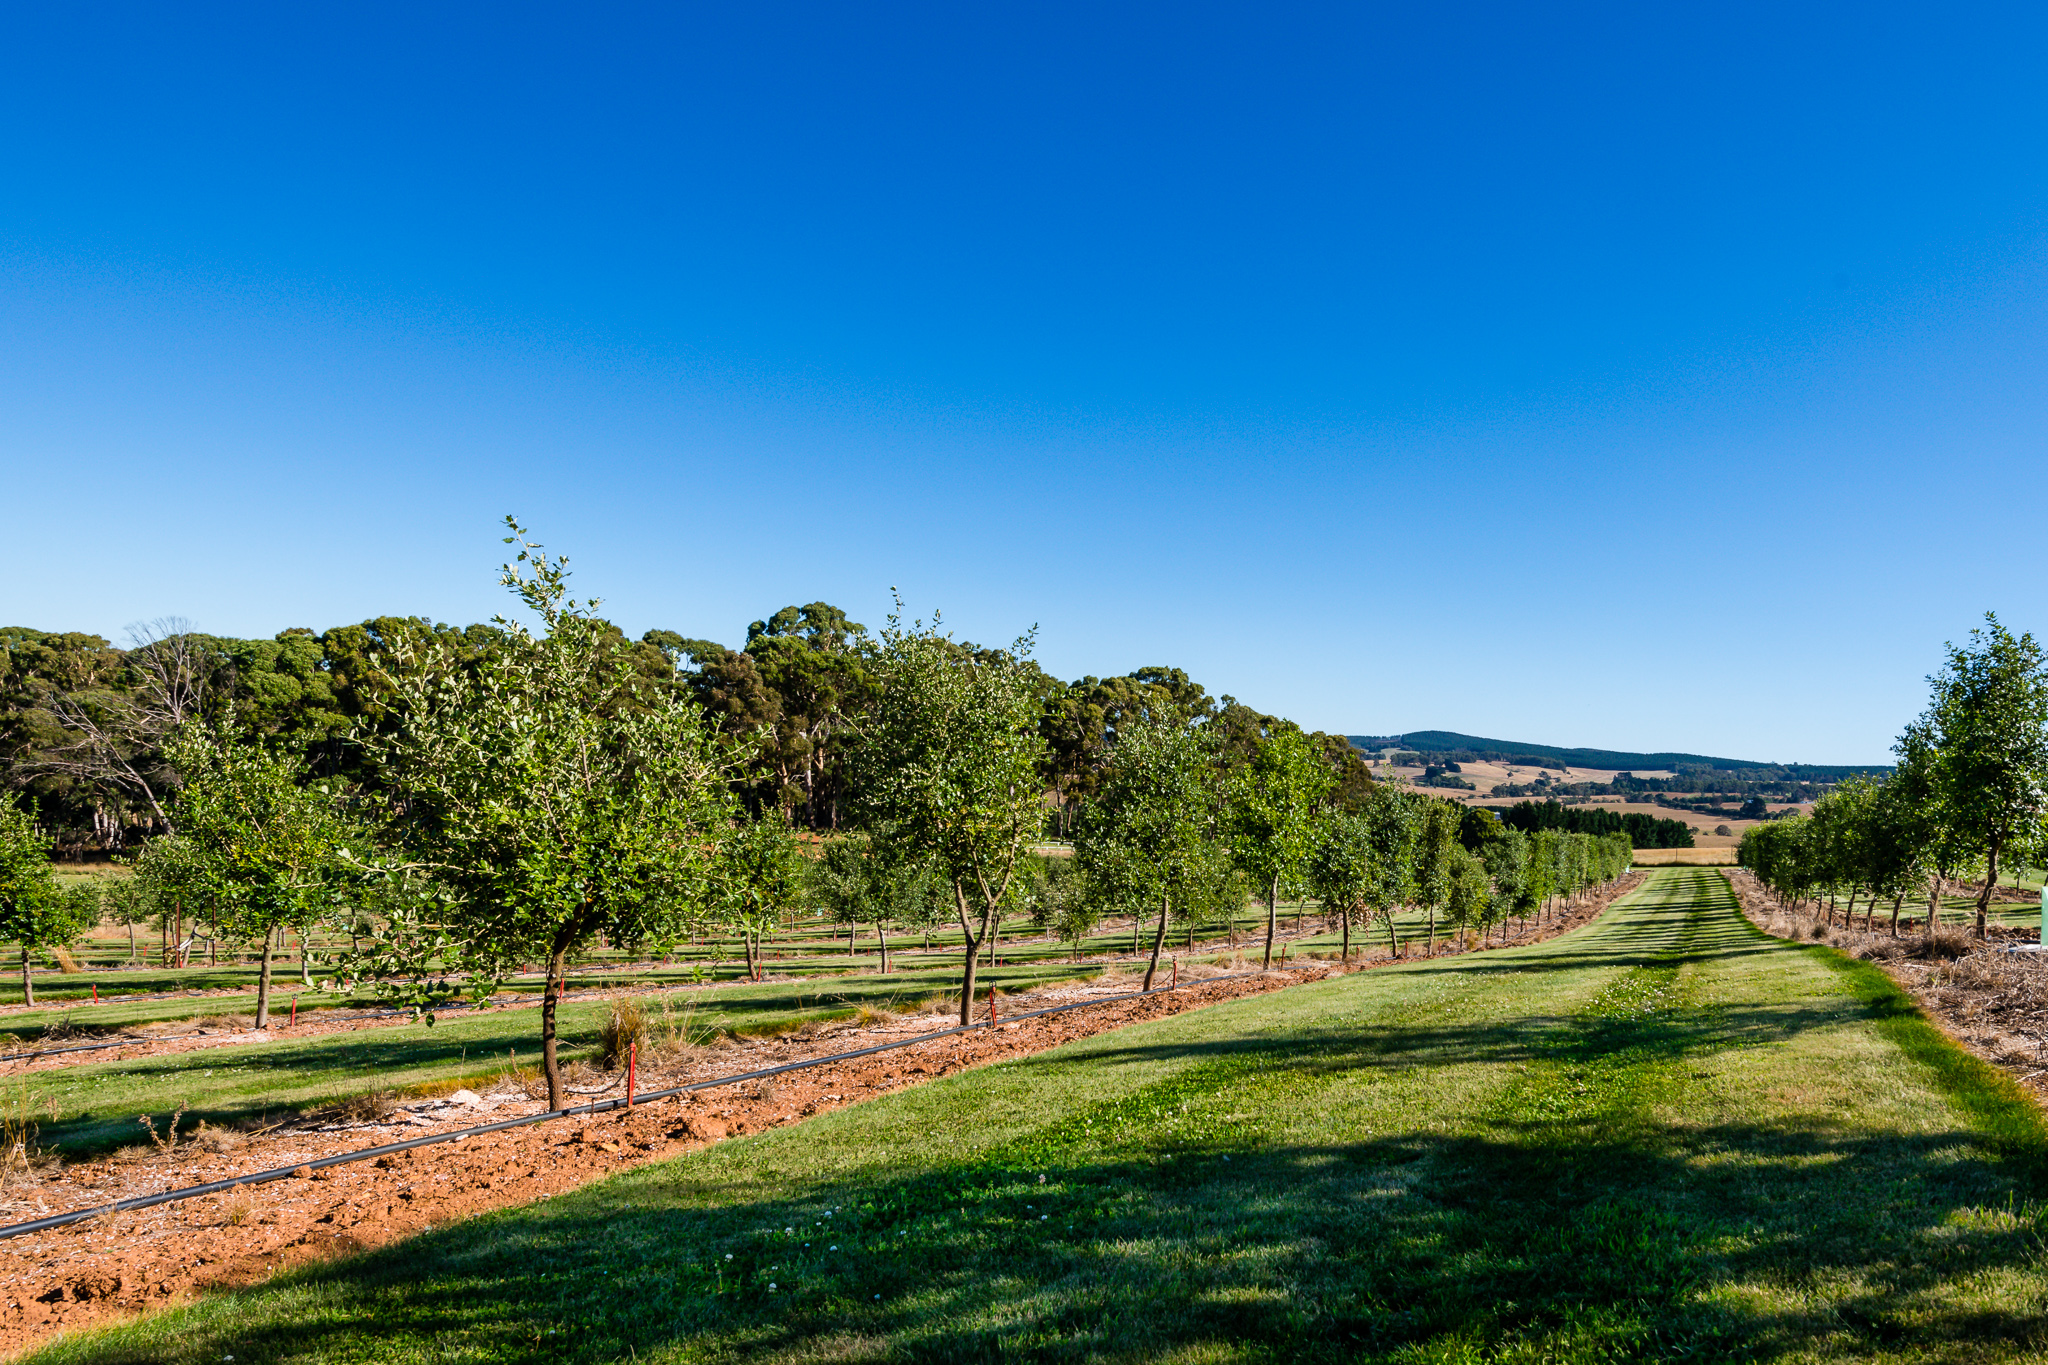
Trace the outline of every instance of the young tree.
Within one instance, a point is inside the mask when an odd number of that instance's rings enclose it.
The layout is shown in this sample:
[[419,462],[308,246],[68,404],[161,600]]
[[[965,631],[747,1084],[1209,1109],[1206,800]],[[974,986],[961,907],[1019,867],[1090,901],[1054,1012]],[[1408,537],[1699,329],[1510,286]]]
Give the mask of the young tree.
[[1508,828],[1481,843],[1478,853],[1493,891],[1486,908],[1484,924],[1503,918],[1517,907],[1532,899],[1529,873],[1530,837],[1519,829]]
[[1139,904],[1157,905],[1159,917],[1142,989],[1150,990],[1174,906],[1202,876],[1206,850],[1214,840],[1217,806],[1210,782],[1213,746],[1204,732],[1153,721],[1125,731],[1115,740],[1098,793],[1085,804],[1076,828],[1076,856],[1091,882],[1120,889],[1135,910]]
[[1332,809],[1318,823],[1317,835],[1304,869],[1305,888],[1321,905],[1325,913],[1340,920],[1342,961],[1349,961],[1351,925],[1368,914],[1378,883],[1374,867],[1372,831],[1364,814]]
[[185,779],[171,801],[179,832],[164,855],[178,858],[184,884],[212,907],[212,918],[233,933],[261,942],[255,1028],[268,1028],[273,954],[286,928],[304,928],[336,905],[341,879],[352,871],[344,856],[351,846],[366,850],[367,841],[346,814],[339,792],[327,783],[307,783],[303,765],[294,757],[270,753],[233,735],[192,724],[167,741],[166,752]]
[[138,926],[149,921],[154,911],[147,884],[140,878],[132,875],[124,877],[108,877],[100,888],[103,915],[114,923],[127,928],[130,942],[129,966],[136,965],[140,959],[136,931]]
[[964,941],[960,1019],[970,1023],[978,953],[1004,903],[1019,863],[1043,829],[1045,808],[1038,772],[1045,745],[1040,733],[1039,673],[1028,662],[1032,636],[1021,637],[1008,652],[968,648],[920,622],[905,630],[893,614],[876,650],[877,696],[860,741],[848,756],[850,784],[863,824],[896,843],[907,861],[936,864],[950,883]]
[[1337,780],[1318,743],[1296,727],[1281,722],[1271,727],[1245,763],[1232,774],[1229,811],[1231,843],[1239,864],[1266,896],[1268,912],[1263,965],[1270,967],[1277,928],[1277,899],[1284,885],[1290,887],[1300,877],[1316,835],[1318,814]]
[[712,872],[711,896],[721,923],[742,936],[749,980],[761,979],[761,941],[800,896],[810,870],[784,810],[772,806],[756,816],[739,820],[729,834],[720,841]]
[[10,796],[0,796],[0,939],[12,939],[20,945],[22,982],[26,1004],[33,1005],[32,953],[69,942],[90,927],[96,918],[97,898],[66,894],[59,890],[48,859],[53,842],[39,831],[32,816]]
[[1428,913],[1428,943],[1426,955],[1433,957],[1438,915],[1447,905],[1451,890],[1455,851],[1461,851],[1458,836],[1463,814],[1462,807],[1452,802],[1435,799],[1424,799],[1416,826],[1413,885],[1415,899]]
[[1932,698],[1922,719],[1934,742],[1939,799],[1957,835],[1975,857],[1982,859],[1986,875],[1976,906],[1976,934],[1986,937],[1988,905],[2003,856],[2026,853],[2039,836],[2048,782],[2048,670],[2040,647],[2029,633],[2015,637],[1989,612],[1982,628],[1972,630],[1968,646],[1948,645],[1944,669],[1930,679]]
[[1461,933],[1473,926],[1484,923],[1491,899],[1491,890],[1487,871],[1479,856],[1458,845],[1451,850],[1445,910],[1445,919]]
[[1408,794],[1377,787],[1363,806],[1371,879],[1366,901],[1367,912],[1385,919],[1392,954],[1400,956],[1395,920],[1398,909],[1413,893],[1414,847],[1420,822],[1419,802]]
[[[733,835],[731,780],[747,750],[710,734],[695,703],[673,692],[641,689],[624,639],[586,603],[568,597],[566,561],[553,561],[508,518],[519,551],[500,579],[540,619],[542,634],[501,616],[497,648],[480,659],[463,659],[455,643],[427,633],[400,640],[395,657],[381,660],[396,722],[389,731],[363,738],[404,813],[392,829],[447,894],[436,925],[403,914],[382,947],[405,939],[435,953],[483,996],[524,961],[541,960],[547,970],[541,1013],[542,1060],[552,1108],[564,1105],[556,1048],[556,1013],[570,960],[599,934],[626,945],[670,936],[702,907],[718,846]],[[378,958],[387,970],[418,966],[398,955]]]
[[895,912],[893,888],[882,850],[877,842],[863,835],[841,836],[826,845],[817,861],[810,865],[811,893],[834,919],[853,924],[876,923],[884,973],[888,970],[886,925]]

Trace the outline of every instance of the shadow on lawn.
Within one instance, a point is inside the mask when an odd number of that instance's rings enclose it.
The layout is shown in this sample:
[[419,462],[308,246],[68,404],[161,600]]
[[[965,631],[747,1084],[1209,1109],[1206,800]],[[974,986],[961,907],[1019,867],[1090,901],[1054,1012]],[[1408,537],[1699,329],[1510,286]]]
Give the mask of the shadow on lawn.
[[[150,1326],[52,1350],[50,1357],[100,1360],[579,1359],[680,1356],[858,1360],[1095,1359],[1478,1360],[1749,1359],[1820,1346],[1846,1357],[1908,1341],[1932,1356],[2003,1357],[2048,1344],[2039,1315],[2042,1221],[2033,1210],[2003,1211],[2004,1184],[1986,1164],[1954,1158],[1960,1134],[1876,1139],[1816,1125],[1697,1132],[1682,1153],[1548,1139],[1540,1124],[1482,1137],[1414,1134],[1324,1148],[1083,1150],[1022,1165],[1003,1155],[905,1173],[882,1165],[850,1176],[764,1192],[689,1157],[535,1208],[498,1215],[358,1260],[201,1305],[171,1332]],[[2034,1281],[2001,1299],[1974,1299],[1947,1290],[1991,1268]]]

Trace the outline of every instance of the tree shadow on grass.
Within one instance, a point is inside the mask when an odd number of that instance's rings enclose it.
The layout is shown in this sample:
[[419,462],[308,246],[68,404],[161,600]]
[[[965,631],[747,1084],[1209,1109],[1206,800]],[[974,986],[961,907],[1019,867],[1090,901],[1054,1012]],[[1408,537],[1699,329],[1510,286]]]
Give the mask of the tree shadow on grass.
[[699,1156],[644,1170],[546,1205],[489,1217],[390,1250],[205,1303],[174,1320],[54,1348],[50,1360],[575,1360],[732,1358],[955,1361],[975,1359],[1597,1360],[1764,1359],[1821,1346],[1848,1357],[1910,1346],[1927,1358],[2006,1358],[2043,1347],[2041,1220],[2033,1209],[2007,1209],[1998,1172],[1956,1154],[1965,1134],[1871,1138],[1814,1124],[1701,1130],[1678,1152],[1526,1129],[1481,1137],[1414,1133],[1351,1144],[1250,1149],[1154,1142],[1139,1149],[989,1154],[978,1160],[901,1172],[884,1163],[832,1180],[784,1180]]

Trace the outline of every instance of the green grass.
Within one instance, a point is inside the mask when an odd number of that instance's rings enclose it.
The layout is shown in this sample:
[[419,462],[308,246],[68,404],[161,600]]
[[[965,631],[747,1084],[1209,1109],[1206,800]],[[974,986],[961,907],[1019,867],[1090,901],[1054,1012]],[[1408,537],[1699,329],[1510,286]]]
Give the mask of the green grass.
[[[273,1119],[370,1090],[486,1080],[509,1066],[538,1065],[539,1011],[528,1008],[442,1015],[436,1024],[387,1025],[305,1038],[225,1045],[192,1051],[31,1072],[6,1084],[7,1101],[22,1095],[38,1118],[42,1143],[64,1153],[85,1154],[142,1141],[138,1115],[163,1119],[182,1104],[190,1121],[230,1124]],[[691,1035],[775,1033],[808,1021],[850,1017],[861,1005],[909,1007],[958,989],[956,972],[927,972],[839,977],[814,982],[745,984],[669,998],[679,1020],[685,1010]],[[572,1000],[559,1009],[558,1024],[564,1059],[596,1053],[598,1026],[609,1007],[603,999]],[[1043,964],[984,969],[978,983],[1008,991],[1100,970]]]
[[1967,1361],[2038,1359],[2046,1347],[2042,1124],[1996,1075],[1964,1059],[1865,968],[1822,949],[1771,940],[1740,919],[1717,873],[1671,868],[1591,928],[1533,948],[1411,964],[1192,1012],[957,1077],[619,1176],[569,1196],[461,1224],[386,1250],[46,1348],[37,1361],[922,1360],[1593,1362],[1632,1360]]

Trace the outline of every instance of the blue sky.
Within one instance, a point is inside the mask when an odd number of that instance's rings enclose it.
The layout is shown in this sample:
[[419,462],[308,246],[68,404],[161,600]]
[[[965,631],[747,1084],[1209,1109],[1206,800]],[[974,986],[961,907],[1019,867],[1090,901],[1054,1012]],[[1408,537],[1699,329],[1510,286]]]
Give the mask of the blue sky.
[[497,518],[518,512],[625,624],[738,641],[751,618],[823,597],[876,624],[894,586],[980,641],[1040,625],[1041,660],[1064,677],[1170,662],[1252,703],[1331,731],[1447,728],[1523,740],[1822,762],[1880,761],[1950,640],[1990,608],[2019,629],[2046,627],[2037,519],[2048,491],[2041,10],[1839,7],[759,6],[14,7],[0,27],[0,459],[7,505],[0,622],[104,632],[165,613],[245,636],[398,612],[466,622],[499,611]]

